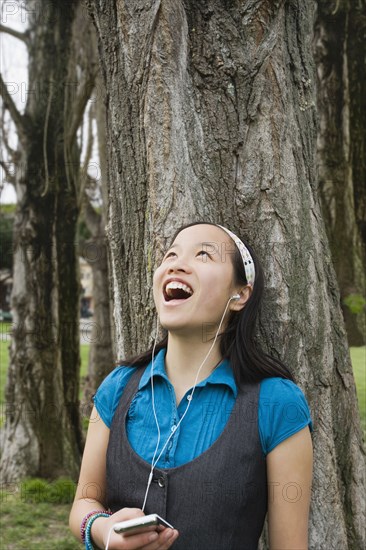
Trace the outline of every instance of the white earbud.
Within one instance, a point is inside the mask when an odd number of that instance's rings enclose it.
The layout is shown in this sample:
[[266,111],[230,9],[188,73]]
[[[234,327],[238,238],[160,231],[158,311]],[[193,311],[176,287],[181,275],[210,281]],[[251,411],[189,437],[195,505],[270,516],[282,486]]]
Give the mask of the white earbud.
[[241,296],[238,294],[236,294],[232,296],[231,295],[230,300],[233,299],[237,300],[240,299]]

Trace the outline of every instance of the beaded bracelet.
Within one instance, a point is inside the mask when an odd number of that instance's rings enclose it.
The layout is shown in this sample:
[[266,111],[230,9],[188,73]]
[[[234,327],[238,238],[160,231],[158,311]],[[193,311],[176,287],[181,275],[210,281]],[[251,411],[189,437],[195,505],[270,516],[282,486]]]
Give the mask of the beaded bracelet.
[[86,550],[94,550],[91,537],[91,528],[93,523],[97,518],[102,517],[108,517],[113,513],[106,511],[102,512],[99,512],[95,513],[88,518],[85,530],[85,546]]
[[90,512],[83,518],[80,528],[80,531],[82,542],[85,543],[85,531],[87,520],[93,515],[102,512],[108,513],[107,511],[101,510],[94,510]]

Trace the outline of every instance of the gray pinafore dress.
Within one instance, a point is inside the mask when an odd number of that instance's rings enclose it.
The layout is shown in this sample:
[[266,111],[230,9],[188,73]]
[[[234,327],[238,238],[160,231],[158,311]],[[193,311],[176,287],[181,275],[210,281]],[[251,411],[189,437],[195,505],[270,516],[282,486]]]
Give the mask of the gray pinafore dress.
[[[239,388],[235,404],[225,428],[218,438],[207,450],[191,461],[180,466],[166,469],[155,468],[145,508],[145,514],[157,513],[178,529],[180,535],[172,546],[173,550],[257,550],[259,537],[262,531],[267,509],[267,488],[266,461],[260,442],[258,428],[258,402],[260,383],[255,383]],[[142,507],[151,466],[134,451],[126,436],[126,419],[130,404],[137,390],[140,379],[145,369],[141,367],[135,370],[123,392],[113,418],[107,452],[106,504],[114,512],[124,507]]]

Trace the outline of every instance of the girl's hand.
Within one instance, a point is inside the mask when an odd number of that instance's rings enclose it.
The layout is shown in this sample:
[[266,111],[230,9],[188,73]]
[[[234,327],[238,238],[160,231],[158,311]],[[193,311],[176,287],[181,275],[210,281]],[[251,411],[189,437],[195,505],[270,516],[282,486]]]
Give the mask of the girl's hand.
[[111,528],[112,529],[109,540],[108,550],[165,550],[169,549],[180,533],[176,530],[159,526],[159,531],[156,530],[156,526],[144,527],[139,534],[127,535],[115,533],[112,527],[115,523],[138,517],[145,516],[141,509],[133,508],[123,508],[108,518],[99,518],[93,523],[92,530],[92,538],[97,543],[103,541],[103,549],[106,545]]

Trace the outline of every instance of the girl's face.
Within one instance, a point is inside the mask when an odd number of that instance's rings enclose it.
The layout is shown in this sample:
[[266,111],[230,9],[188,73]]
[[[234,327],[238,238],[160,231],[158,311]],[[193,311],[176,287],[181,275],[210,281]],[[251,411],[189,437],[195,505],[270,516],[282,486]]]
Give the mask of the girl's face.
[[[204,341],[214,337],[228,301],[231,296],[237,292],[233,283],[234,270],[232,260],[235,249],[235,244],[227,234],[219,228],[211,225],[200,224],[186,228],[179,233],[171,247],[166,251],[160,266],[156,269],[153,279],[153,289],[154,299],[161,325],[168,330],[185,334],[194,333],[202,337]],[[183,291],[167,287],[167,282],[172,279],[178,279],[193,291],[187,299],[173,299],[182,295]],[[231,300],[227,309],[220,332],[224,329],[229,312],[235,302]]]

